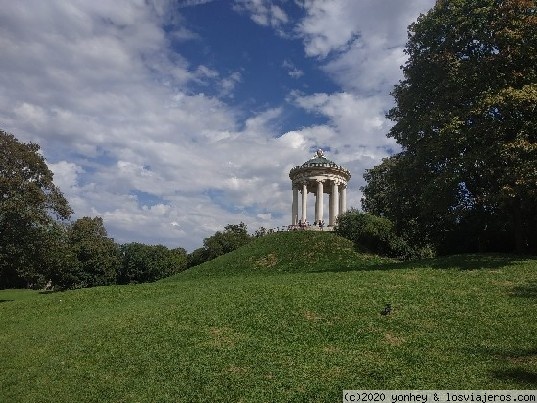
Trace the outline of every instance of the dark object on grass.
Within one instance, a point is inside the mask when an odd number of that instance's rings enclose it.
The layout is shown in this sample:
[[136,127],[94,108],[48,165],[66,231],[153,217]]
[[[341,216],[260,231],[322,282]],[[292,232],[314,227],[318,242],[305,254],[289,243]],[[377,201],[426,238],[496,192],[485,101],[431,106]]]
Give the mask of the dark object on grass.
[[390,304],[386,304],[386,305],[382,311],[380,313],[385,316],[390,314],[392,311],[391,305]]

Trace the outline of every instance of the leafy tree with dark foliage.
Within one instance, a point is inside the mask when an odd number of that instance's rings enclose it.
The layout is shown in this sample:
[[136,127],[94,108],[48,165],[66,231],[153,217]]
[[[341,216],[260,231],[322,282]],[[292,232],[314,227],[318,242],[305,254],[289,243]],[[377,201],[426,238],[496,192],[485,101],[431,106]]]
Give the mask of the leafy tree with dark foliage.
[[192,252],[187,255],[187,266],[188,268],[196,266],[205,262],[209,260],[208,257],[208,251],[203,247],[201,247],[196,249]]
[[409,27],[409,39],[405,50],[409,58],[403,69],[404,78],[393,90],[396,106],[387,114],[395,123],[389,133],[402,147],[402,151],[366,173],[363,204],[364,211],[384,216],[394,221],[397,231],[407,233],[414,242],[433,243],[441,252],[448,253],[459,251],[511,249],[520,252],[537,253],[537,71],[537,8],[536,0],[439,0],[433,9]]
[[186,251],[182,248],[169,249],[162,245],[147,245],[139,243],[130,243],[121,245],[120,250],[122,258],[121,270],[118,273],[118,283],[121,284],[151,282],[170,276],[186,269],[187,259]]
[[47,273],[66,264],[56,246],[61,245],[62,228],[60,222],[69,218],[72,211],[67,201],[53,182],[53,175],[39,151],[40,147],[36,143],[20,143],[13,135],[0,130],[0,287],[41,287],[47,282]]
[[380,255],[394,258],[405,259],[422,258],[431,257],[431,251],[425,248],[413,247],[402,237],[396,234],[394,224],[388,219],[352,209],[339,215],[337,219],[337,224],[335,228],[335,233],[352,241],[360,252],[368,252]]
[[230,252],[250,242],[253,238],[248,234],[246,225],[242,222],[239,224],[229,224],[224,227],[224,231],[218,231],[213,235],[204,239],[202,248],[195,249],[195,251],[188,255],[188,268],[216,258],[217,257]]
[[248,233],[246,224],[242,223],[238,224],[229,224],[224,227],[224,231],[218,231],[211,237],[204,239],[204,246],[208,253],[209,260],[230,252],[250,242],[252,238]]
[[[68,221],[72,213],[67,201],[53,182],[53,176],[39,152],[40,146],[34,143],[21,143],[12,135],[0,130],[0,288],[42,287],[50,283],[56,289],[79,288],[113,284],[119,279],[124,282],[137,282],[154,281],[186,268],[186,250],[179,248],[170,250],[162,245],[156,246],[129,244],[123,250],[129,259],[122,264],[119,247],[108,235],[101,217],[83,217],[72,223]],[[233,244],[232,237],[228,235],[227,240]]]
[[71,288],[81,288],[108,285],[116,283],[117,273],[120,268],[121,262],[120,258],[119,247],[112,238],[109,238],[101,217],[83,217],[75,221],[68,229],[68,239],[70,248],[76,259],[78,264],[72,268],[68,274],[71,280],[71,284],[64,284],[64,287]]

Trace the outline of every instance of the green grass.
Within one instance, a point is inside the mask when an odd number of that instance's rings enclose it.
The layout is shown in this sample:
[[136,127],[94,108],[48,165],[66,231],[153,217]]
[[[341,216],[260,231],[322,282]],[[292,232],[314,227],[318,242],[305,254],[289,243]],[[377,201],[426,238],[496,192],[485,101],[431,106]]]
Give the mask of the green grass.
[[[0,290],[0,402],[141,401],[254,401],[264,402],[341,401],[342,389],[535,389],[537,385],[537,260],[497,255],[468,255],[410,263],[400,263],[355,253],[351,244],[334,234],[304,233],[274,233],[230,254],[155,284],[105,287],[49,294],[27,291]],[[379,313],[387,301],[393,305],[393,314],[384,317]],[[315,245],[313,254],[307,245]]]

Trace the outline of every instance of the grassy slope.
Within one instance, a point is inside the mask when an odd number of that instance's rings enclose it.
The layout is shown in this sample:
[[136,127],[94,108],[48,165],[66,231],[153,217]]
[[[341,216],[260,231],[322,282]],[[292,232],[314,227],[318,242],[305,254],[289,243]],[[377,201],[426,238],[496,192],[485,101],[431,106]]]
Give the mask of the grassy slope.
[[[156,284],[117,286],[48,294],[6,291],[0,292],[0,363],[0,401],[201,401],[210,399],[221,401],[340,401],[342,389],[535,389],[537,385],[537,323],[535,316],[537,301],[537,260],[492,256],[463,256],[405,264],[355,254],[350,244],[332,234],[286,233],[265,237],[233,253]],[[391,302],[395,310],[389,317],[378,314],[386,302]],[[314,254],[309,251],[308,244],[316,245]]]
[[367,255],[356,253],[351,242],[330,232],[312,232],[296,231],[276,233],[255,240],[251,243],[233,252],[201,265],[189,271],[180,274],[176,277],[171,277],[162,281],[176,281],[177,279],[194,278],[223,277],[236,275],[245,276],[272,275],[278,273],[301,273],[325,271],[339,271],[347,269],[373,267],[381,263],[393,261],[372,255]]

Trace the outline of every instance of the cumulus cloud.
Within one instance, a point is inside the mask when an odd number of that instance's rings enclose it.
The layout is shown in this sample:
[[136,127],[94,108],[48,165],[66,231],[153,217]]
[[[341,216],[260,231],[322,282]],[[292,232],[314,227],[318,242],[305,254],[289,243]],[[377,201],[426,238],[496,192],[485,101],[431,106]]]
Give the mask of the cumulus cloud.
[[288,142],[312,144],[317,147],[330,149],[329,157],[348,168],[353,174],[351,185],[353,191],[348,193],[348,206],[359,207],[361,194],[358,190],[365,183],[362,177],[364,171],[378,163],[383,158],[394,152],[398,147],[394,140],[385,136],[391,124],[384,117],[388,97],[380,95],[363,96],[344,92],[331,94],[320,93],[309,95],[294,94],[290,102],[310,113],[322,116],[328,120],[328,124],[309,127],[298,131],[287,133],[281,138]]
[[[200,243],[201,228],[206,228],[207,214],[219,218],[212,220],[211,229],[224,220],[235,221],[233,214],[212,206],[210,198],[195,196],[206,189],[228,187],[227,161],[240,154],[227,142],[241,136],[235,112],[217,97],[191,91],[188,86],[210,84],[221,89],[220,95],[230,96],[241,77],[238,71],[222,78],[218,71],[203,65],[193,65],[171,50],[162,26],[167,11],[129,1],[79,3],[75,5],[61,1],[33,2],[7,3],[1,11],[2,34],[0,40],[3,51],[0,67],[3,73],[0,78],[0,118],[9,130],[25,141],[32,140],[41,144],[58,184],[68,197],[77,215],[102,215],[110,231],[123,241],[135,238],[151,242],[153,237],[167,243],[181,243],[190,248]],[[159,200],[153,204],[144,204],[132,197],[132,190],[142,192]],[[255,130],[263,130],[261,121]]]
[[305,96],[299,96],[295,98],[295,102],[299,106],[312,113],[322,114],[327,117],[340,135],[339,139],[342,140],[342,144],[351,144],[359,146],[376,147],[382,147],[388,145],[393,145],[394,141],[378,133],[386,133],[389,128],[389,124],[384,117],[385,112],[383,108],[386,102],[385,96],[377,96],[363,97],[347,93],[343,93],[327,94],[321,93]]
[[330,0],[324,1],[306,0],[303,6],[307,16],[296,26],[297,33],[304,39],[304,48],[307,55],[324,60],[323,68],[331,77],[347,91],[360,92],[388,92],[401,76],[399,68],[406,59],[403,53],[405,43],[407,26],[421,13],[425,12],[434,5],[434,0],[409,0],[404,2],[397,0],[363,0],[359,1],[349,0]]
[[332,52],[345,51],[351,43],[356,41],[390,47],[394,45],[398,46],[405,45],[407,25],[416,19],[419,13],[426,11],[434,5],[434,0],[410,0],[403,2],[396,0],[363,0],[359,1],[349,0],[329,0],[323,1],[307,0],[302,3],[307,16],[297,25],[297,32],[304,38],[305,50],[309,56],[325,57]]
[[[6,2],[0,10],[0,71],[0,118],[5,128],[24,141],[39,142],[56,179],[78,216],[102,216],[111,235],[121,242],[136,241],[186,247],[190,250],[201,245],[201,240],[229,223],[246,222],[250,229],[288,223],[291,196],[288,170],[307,159],[316,147],[330,147],[329,157],[348,167],[354,175],[348,205],[359,206],[360,174],[390,152],[393,143],[384,137],[389,125],[383,116],[391,101],[384,90],[398,78],[397,65],[402,63],[401,49],[406,24],[431,1],[305,1],[305,19],[292,21],[282,6],[263,0],[237,0],[233,5],[258,24],[276,29],[294,25],[309,58],[318,58],[324,71],[342,87],[340,92],[309,94],[294,92],[280,105],[265,105],[247,113],[230,102],[245,76],[240,68],[220,71],[214,66],[194,63],[173,49],[173,42],[202,41],[200,35],[185,25],[176,2],[134,2],[127,0],[108,2],[23,1]],[[280,122],[289,104],[326,121],[281,133]],[[303,72],[289,60],[276,61],[292,78],[299,78]],[[197,6],[206,0],[184,0],[178,6]]]

